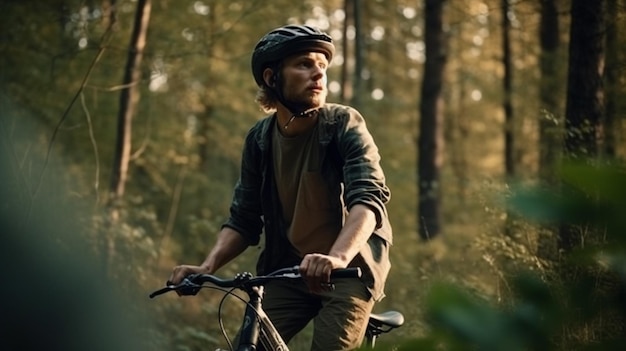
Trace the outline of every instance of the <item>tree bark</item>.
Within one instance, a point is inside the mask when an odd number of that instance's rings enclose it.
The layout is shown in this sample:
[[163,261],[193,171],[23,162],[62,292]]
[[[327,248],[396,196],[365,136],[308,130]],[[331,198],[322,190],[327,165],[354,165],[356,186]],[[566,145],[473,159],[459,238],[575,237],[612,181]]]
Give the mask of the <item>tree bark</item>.
[[151,8],[151,0],[138,0],[133,30],[130,43],[123,81],[123,88],[120,94],[120,104],[117,125],[117,137],[110,189],[114,201],[120,199],[124,194],[130,158],[132,143],[132,120],[135,113],[140,96],[139,84],[141,79],[141,72],[140,68],[143,55],[143,51],[145,46]]
[[363,85],[363,74],[365,54],[364,53],[362,25],[362,2],[359,0],[352,0],[353,4],[353,12],[355,32],[354,51],[355,62],[353,88],[354,95],[353,93],[351,104],[357,109],[361,108],[362,96],[364,92]]
[[345,104],[348,103],[353,95],[352,87],[348,69],[350,60],[350,49],[348,37],[348,31],[350,26],[353,22],[353,0],[344,0],[344,11],[345,15],[343,29],[343,38],[342,45],[343,63],[341,66],[341,92],[340,101]]
[[555,182],[555,169],[558,161],[560,140],[559,125],[560,108],[559,97],[560,85],[558,51],[560,44],[558,14],[555,0],[541,0],[541,15],[539,36],[541,49],[540,56],[540,101],[542,113],[539,124],[539,175],[541,179],[550,183]]
[[514,122],[512,98],[513,93],[512,88],[512,65],[510,36],[511,24],[509,14],[512,9],[509,0],[501,0],[502,10],[502,48],[503,50],[502,63],[504,71],[503,80],[503,107],[505,120],[504,125],[504,131],[505,145],[504,149],[505,155],[505,173],[507,177],[511,177],[515,176],[515,163]]
[[[572,0],[568,79],[565,127],[565,158],[579,160],[592,159],[598,155],[598,133],[603,112],[603,103],[602,72],[605,26],[605,0]],[[559,247],[566,253],[582,244],[582,227],[565,224],[559,229]]]
[[606,89],[606,112],[603,127],[604,132],[603,149],[603,154],[609,158],[614,158],[617,154],[617,142],[619,133],[618,122],[619,111],[618,106],[620,95],[620,73],[624,68],[620,66],[620,47],[619,26],[618,16],[620,9],[620,5],[619,0],[612,0],[607,2],[606,44],[606,59],[604,75],[604,80]]
[[418,187],[419,191],[418,208],[418,216],[419,234],[421,238],[426,240],[437,236],[440,231],[440,201],[439,176],[441,164],[441,150],[443,142],[442,134],[443,112],[443,105],[441,93],[443,81],[443,76],[446,59],[446,39],[443,27],[443,10],[445,1],[439,0],[426,0],[425,5],[425,30],[424,34],[426,55],[419,110],[420,114],[420,126],[418,142]]
[[[558,12],[555,0],[541,0],[541,14],[539,34],[540,48],[539,58],[540,62],[540,81],[539,94],[541,114],[539,120],[539,152],[538,171],[540,179],[551,186],[558,186],[556,171],[560,154],[561,137],[560,128],[562,124],[562,116],[559,96],[562,91],[559,55],[560,40]],[[558,258],[557,241],[558,226],[550,225],[544,225],[538,234],[537,245],[537,255],[541,258],[548,260],[554,260]]]
[[605,0],[572,0],[571,14],[572,18],[570,36],[569,62],[566,113],[565,128],[565,151],[567,157],[575,158],[596,157],[598,150],[597,137],[603,113],[603,104],[602,69],[604,50],[605,18],[604,16]]

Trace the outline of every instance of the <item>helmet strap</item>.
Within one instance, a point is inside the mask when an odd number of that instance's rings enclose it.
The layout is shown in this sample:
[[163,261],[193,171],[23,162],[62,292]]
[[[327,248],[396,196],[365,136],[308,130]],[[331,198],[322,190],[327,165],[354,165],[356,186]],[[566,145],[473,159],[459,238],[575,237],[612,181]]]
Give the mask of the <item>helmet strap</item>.
[[283,90],[283,82],[282,77],[280,73],[282,68],[279,64],[273,70],[273,74],[272,78],[274,82],[274,86],[268,86],[275,94],[279,102],[288,109],[292,116],[282,128],[287,129],[290,123],[296,118],[305,118],[314,116],[318,113],[318,108],[312,108],[304,109],[298,104],[290,102],[284,97]]

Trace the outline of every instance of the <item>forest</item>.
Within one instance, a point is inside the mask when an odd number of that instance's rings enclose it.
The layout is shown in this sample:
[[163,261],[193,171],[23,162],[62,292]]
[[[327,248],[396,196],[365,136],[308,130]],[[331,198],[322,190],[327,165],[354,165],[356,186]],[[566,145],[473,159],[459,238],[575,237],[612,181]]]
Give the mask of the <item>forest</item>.
[[[239,176],[242,144],[249,128],[265,115],[254,101],[257,89],[250,68],[251,51],[265,32],[288,23],[316,26],[332,36],[338,51],[328,70],[329,101],[353,106],[361,112],[380,149],[386,180],[392,194],[388,209],[393,230],[392,267],[383,298],[373,311],[398,310],[405,316],[405,325],[379,338],[377,350],[621,350],[626,339],[626,10],[625,0],[170,0],[5,0],[0,3],[0,260],[4,279],[0,302],[1,338],[9,350],[198,350],[228,348],[222,329],[232,338],[238,330],[243,302],[208,288],[194,297],[163,296],[150,300],[149,293],[163,286],[175,264],[200,264],[229,215],[233,187]],[[252,247],[218,272],[226,278],[254,268],[261,246]],[[308,327],[288,345],[292,350],[309,350],[311,331]]]

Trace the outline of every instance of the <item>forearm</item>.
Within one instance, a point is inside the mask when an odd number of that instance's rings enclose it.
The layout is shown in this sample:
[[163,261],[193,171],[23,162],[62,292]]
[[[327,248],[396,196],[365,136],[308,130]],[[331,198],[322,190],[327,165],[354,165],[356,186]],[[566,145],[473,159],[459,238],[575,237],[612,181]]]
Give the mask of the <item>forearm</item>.
[[340,259],[346,267],[358,253],[362,247],[367,241],[374,231],[376,224],[376,220],[374,212],[365,205],[357,204],[350,209],[344,225],[341,231],[331,249],[328,255]]
[[243,252],[248,247],[248,243],[244,237],[235,230],[229,227],[223,227],[218,236],[218,238],[215,244],[205,259],[201,266],[207,273],[212,274],[216,272],[220,268]]

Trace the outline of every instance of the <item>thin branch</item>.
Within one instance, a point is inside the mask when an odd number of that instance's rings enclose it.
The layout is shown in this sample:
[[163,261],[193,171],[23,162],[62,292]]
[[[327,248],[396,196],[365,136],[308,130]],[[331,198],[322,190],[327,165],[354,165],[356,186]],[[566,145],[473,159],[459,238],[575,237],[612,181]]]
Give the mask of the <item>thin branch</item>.
[[95,162],[96,168],[94,178],[95,178],[94,185],[94,189],[96,197],[96,204],[100,203],[99,202],[99,186],[100,166],[99,155],[97,143],[93,130],[93,125],[91,119],[90,114],[85,102],[84,94],[81,92],[80,96],[81,98],[81,104],[87,121],[90,139],[94,152],[95,158]]
[[[100,48],[90,65],[77,92],[70,102],[56,126],[49,142],[47,151],[40,177],[34,193],[32,194],[31,199],[35,199],[37,196],[41,188],[47,167],[54,142],[61,127],[67,118],[71,109],[83,91],[92,72],[105,51],[106,45],[103,44],[110,40],[113,27],[109,26],[106,31],[102,36]],[[31,211],[32,209],[32,202],[31,204]]]
[[139,83],[140,82],[136,81],[135,82],[131,82],[126,84],[121,84],[109,87],[101,87],[93,85],[85,85],[85,88],[89,88],[94,90],[108,92],[113,92],[121,90],[135,86],[139,84]]

